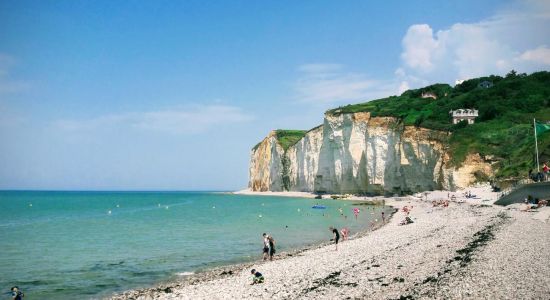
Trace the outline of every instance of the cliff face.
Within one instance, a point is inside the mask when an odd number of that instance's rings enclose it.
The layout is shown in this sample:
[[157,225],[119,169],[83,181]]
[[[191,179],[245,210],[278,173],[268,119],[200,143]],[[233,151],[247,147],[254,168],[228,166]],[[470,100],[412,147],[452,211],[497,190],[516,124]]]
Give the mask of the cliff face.
[[255,191],[298,191],[340,193],[359,193],[382,194],[409,193],[437,189],[453,189],[467,186],[474,181],[473,172],[491,172],[491,169],[478,160],[471,159],[475,166],[464,165],[461,169],[454,169],[448,165],[449,157],[445,146],[449,133],[408,126],[404,126],[394,117],[372,117],[367,113],[360,113],[333,115],[326,114],[323,125],[311,130],[299,141],[285,150],[278,143],[273,131],[251,152],[250,177],[249,188]]

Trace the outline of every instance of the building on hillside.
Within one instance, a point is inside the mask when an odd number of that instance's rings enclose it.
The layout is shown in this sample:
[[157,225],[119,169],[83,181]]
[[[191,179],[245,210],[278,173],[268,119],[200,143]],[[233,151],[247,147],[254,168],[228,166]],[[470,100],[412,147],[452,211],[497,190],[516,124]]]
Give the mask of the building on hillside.
[[484,80],[486,81],[482,81],[478,86],[481,88],[486,88],[484,89],[490,88],[494,85],[493,84],[491,81]]
[[422,92],[421,97],[422,98],[433,98],[434,100],[437,99],[437,95],[433,92],[427,91],[429,92]]
[[465,120],[470,124],[474,124],[476,116],[477,118],[478,116],[478,110],[472,109],[459,109],[455,110],[452,110],[448,113],[452,114],[453,124],[457,124],[461,121]]

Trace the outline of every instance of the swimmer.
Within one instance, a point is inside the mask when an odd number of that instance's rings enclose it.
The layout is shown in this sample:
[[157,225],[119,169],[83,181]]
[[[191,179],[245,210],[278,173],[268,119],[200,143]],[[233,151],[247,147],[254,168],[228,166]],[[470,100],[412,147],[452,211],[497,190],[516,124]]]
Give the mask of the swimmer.
[[353,212],[355,216],[356,221],[358,216],[358,215],[360,211],[359,208],[353,208]]

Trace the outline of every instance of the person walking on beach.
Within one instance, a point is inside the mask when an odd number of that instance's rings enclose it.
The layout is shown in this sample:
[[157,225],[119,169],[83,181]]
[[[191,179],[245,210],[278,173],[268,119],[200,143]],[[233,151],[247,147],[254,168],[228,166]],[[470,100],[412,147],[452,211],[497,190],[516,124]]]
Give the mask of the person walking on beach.
[[333,239],[335,243],[335,251],[339,250],[338,249],[338,244],[340,237],[340,235],[337,229],[331,226],[329,229],[334,235],[332,240],[331,238],[331,242]]
[[17,286],[15,286],[11,288],[11,292],[12,300],[22,300],[23,296],[24,298],[24,293],[21,292]]

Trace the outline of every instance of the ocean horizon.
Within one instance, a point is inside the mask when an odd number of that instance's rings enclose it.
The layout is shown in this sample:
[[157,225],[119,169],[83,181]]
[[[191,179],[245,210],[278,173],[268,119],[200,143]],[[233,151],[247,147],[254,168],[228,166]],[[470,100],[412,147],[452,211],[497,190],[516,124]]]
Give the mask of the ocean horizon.
[[[6,290],[17,284],[27,295],[26,299],[99,299],[126,290],[152,286],[216,267],[261,259],[262,233],[267,232],[275,237],[278,251],[287,251],[330,240],[331,236],[328,226],[348,227],[352,234],[366,229],[388,207],[374,206],[358,206],[362,211],[357,219],[353,218],[352,209],[358,203],[351,201],[264,196],[237,195],[217,191],[48,191],[11,190],[0,192],[0,205],[3,215],[0,225],[0,247],[2,251],[0,255],[0,285]],[[327,209],[311,209],[315,204],[324,205]],[[344,215],[340,215],[340,207]]]

